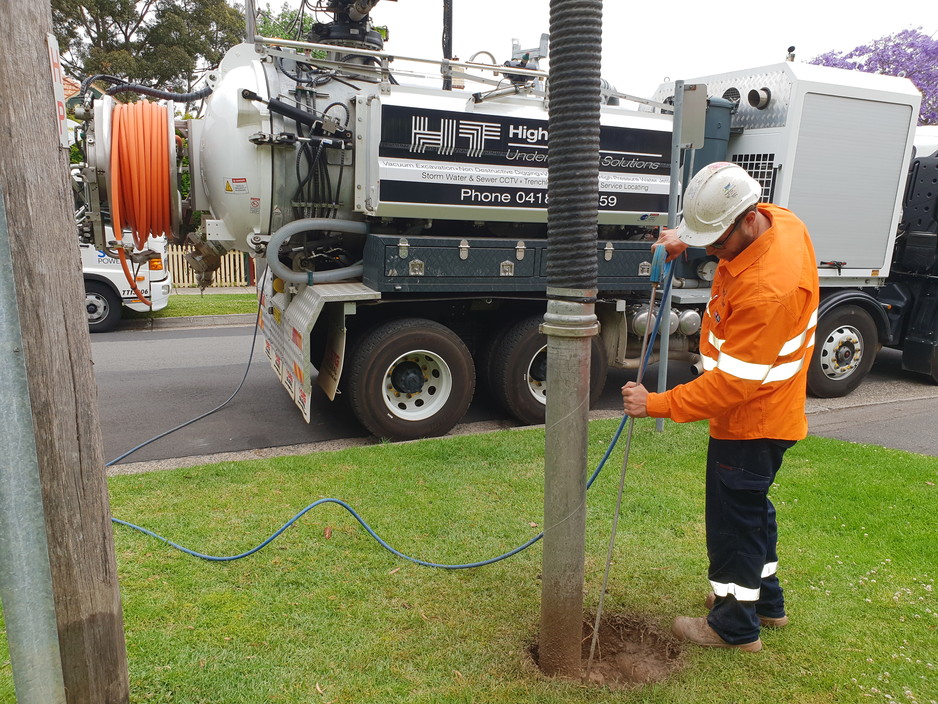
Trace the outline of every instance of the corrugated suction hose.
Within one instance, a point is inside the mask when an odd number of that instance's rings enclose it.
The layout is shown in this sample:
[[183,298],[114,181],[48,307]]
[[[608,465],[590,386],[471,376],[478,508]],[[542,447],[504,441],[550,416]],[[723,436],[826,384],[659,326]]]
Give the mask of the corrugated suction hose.
[[600,35],[602,22],[602,0],[551,0],[551,56],[563,52],[567,61],[552,63],[550,75],[549,142],[549,171],[550,201],[548,205],[549,248],[547,261],[548,285],[552,288],[583,290],[595,289],[598,267],[596,248],[597,218],[598,159],[601,92],[600,81],[588,77],[600,75],[601,49],[589,40]]

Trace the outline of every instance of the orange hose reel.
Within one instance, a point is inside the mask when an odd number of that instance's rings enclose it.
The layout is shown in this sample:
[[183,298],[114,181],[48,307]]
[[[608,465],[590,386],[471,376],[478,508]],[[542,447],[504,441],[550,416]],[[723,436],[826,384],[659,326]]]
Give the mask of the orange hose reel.
[[[123,243],[123,230],[126,226],[131,232],[136,250],[144,249],[150,236],[170,234],[169,133],[167,126],[167,107],[148,101],[141,101],[136,103],[118,104],[113,108],[110,160],[110,206],[113,232],[118,242]],[[133,291],[145,305],[151,305],[149,300],[143,296],[129,267],[125,250],[121,245],[117,250],[123,271]]]

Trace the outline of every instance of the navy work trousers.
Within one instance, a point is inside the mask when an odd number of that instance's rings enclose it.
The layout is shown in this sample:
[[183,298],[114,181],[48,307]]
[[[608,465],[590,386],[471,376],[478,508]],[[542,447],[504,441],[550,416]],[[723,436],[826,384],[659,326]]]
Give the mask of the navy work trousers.
[[709,438],[706,481],[706,537],[709,561],[709,578],[717,599],[708,616],[708,623],[726,642],[736,644],[752,642],[759,637],[760,627],[758,616],[779,617],[784,615],[783,593],[775,572],[777,561],[777,528],[775,508],[768,497],[768,492],[781,465],[784,453],[795,442],[768,439],[746,440],[721,440]]

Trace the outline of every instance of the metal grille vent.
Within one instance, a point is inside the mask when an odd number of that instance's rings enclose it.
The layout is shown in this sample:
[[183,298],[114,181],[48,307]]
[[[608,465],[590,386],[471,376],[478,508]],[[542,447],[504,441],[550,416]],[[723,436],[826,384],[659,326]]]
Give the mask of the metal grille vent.
[[775,155],[771,153],[763,153],[761,154],[737,154],[732,157],[732,161],[746,170],[762,187],[760,202],[773,202],[776,180]]
[[741,96],[739,90],[732,86],[723,93],[722,97],[727,100],[738,103],[740,102]]

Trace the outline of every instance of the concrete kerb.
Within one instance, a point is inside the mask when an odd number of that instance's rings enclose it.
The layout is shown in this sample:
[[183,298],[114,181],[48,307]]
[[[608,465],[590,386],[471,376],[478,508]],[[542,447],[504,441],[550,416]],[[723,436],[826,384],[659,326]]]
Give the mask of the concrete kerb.
[[[137,319],[123,319],[118,323],[118,328],[124,330],[146,330],[180,328],[254,325],[256,314],[249,314],[238,314],[172,317]],[[173,287],[173,295],[205,295],[228,294],[256,294],[256,290],[252,285],[242,287],[211,287],[204,289],[184,287]]]
[[192,316],[157,318],[135,319],[122,319],[117,328],[124,330],[146,330],[180,328],[254,325],[256,314],[239,314]]

